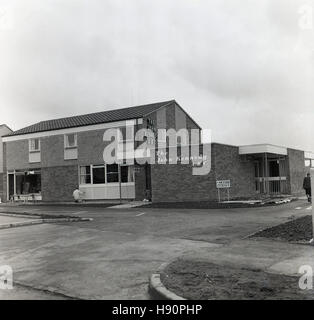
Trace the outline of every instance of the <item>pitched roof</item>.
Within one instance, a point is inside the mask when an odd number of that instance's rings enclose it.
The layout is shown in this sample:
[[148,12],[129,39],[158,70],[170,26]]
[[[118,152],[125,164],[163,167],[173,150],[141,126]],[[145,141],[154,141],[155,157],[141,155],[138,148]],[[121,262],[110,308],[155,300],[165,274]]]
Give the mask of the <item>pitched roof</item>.
[[77,127],[106,123],[110,122],[140,118],[153,112],[164,106],[169,104],[175,102],[175,100],[166,101],[150,104],[131,107],[119,109],[100,112],[76,116],[64,118],[49,120],[40,122],[13,132],[7,135],[8,136],[22,135],[27,134],[39,132],[56,130]]

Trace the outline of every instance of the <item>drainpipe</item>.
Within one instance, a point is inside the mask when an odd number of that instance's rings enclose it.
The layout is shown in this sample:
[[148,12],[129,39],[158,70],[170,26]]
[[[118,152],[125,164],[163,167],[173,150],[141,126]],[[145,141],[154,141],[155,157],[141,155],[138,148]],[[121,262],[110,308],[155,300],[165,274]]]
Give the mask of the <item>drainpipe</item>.
[[119,186],[119,195],[120,205],[122,202],[122,194],[121,190],[122,192],[121,187],[121,166],[119,162],[118,164],[118,170]]
[[267,153],[263,154],[265,155],[265,180],[264,178],[265,182],[265,191],[268,196],[269,194],[269,180],[267,179],[268,175],[268,171],[267,166],[268,164]]
[[280,160],[280,156],[278,156],[278,161],[279,175],[279,194],[282,195],[282,192],[281,189],[282,191],[281,186],[281,173]]
[[263,170],[263,186],[264,188],[263,193],[266,194],[266,180],[265,165],[265,154],[263,154],[262,162],[263,164],[263,168],[262,166]]

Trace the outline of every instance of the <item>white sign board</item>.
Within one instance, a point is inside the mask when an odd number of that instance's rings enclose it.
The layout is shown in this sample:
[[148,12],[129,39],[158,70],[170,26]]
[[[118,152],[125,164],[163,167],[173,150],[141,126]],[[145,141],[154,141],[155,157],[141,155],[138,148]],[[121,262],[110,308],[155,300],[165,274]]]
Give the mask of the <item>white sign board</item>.
[[219,189],[226,188],[230,188],[231,186],[231,181],[229,180],[217,180],[216,183],[216,188]]

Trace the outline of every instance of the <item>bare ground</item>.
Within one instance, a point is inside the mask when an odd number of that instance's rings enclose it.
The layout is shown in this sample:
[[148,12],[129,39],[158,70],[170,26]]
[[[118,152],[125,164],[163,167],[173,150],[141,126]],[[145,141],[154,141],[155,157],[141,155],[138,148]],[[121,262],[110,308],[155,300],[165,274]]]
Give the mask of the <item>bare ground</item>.
[[313,238],[312,215],[308,215],[279,225],[271,228],[265,229],[255,234],[250,237],[262,237],[293,242],[300,241],[309,241]]
[[244,299],[249,300],[273,300],[296,299],[314,299],[314,292],[309,290],[308,291],[300,290],[298,284],[299,279],[298,277],[267,273],[262,270],[216,265],[209,262],[185,260],[180,259],[170,264],[164,271],[161,276],[163,284],[169,289],[178,295],[191,300],[199,299],[204,300],[212,299],[223,300],[225,299],[230,300]]

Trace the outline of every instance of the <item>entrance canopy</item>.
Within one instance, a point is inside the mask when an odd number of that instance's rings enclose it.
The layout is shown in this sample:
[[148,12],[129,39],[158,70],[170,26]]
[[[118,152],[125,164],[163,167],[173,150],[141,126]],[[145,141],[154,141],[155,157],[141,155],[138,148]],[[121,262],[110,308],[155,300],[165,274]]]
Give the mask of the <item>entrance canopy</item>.
[[240,146],[239,149],[239,154],[242,155],[265,154],[265,153],[270,154],[286,156],[287,156],[288,152],[287,148],[279,146],[268,144],[255,144],[257,145],[252,145]]
[[239,147],[239,154],[247,157],[247,159],[254,162],[255,172],[256,193],[269,195],[270,194],[287,194],[289,190],[288,191],[287,178],[287,158],[288,152],[287,148],[279,146],[268,144],[258,144],[256,145],[251,145],[243,146]]
[[304,153],[305,155],[305,163],[306,167],[310,167],[313,168],[314,166],[314,153],[312,152],[306,152]]

